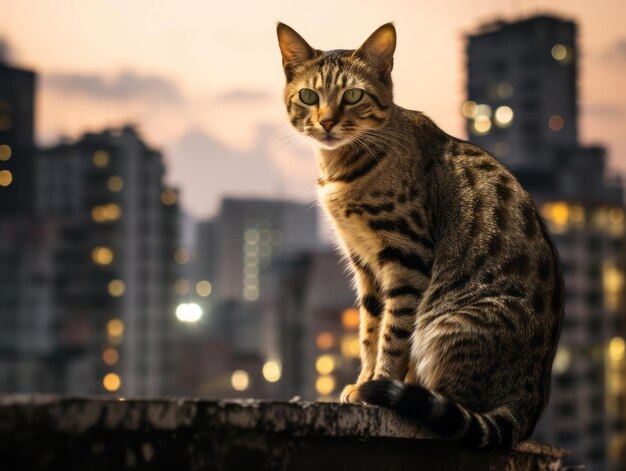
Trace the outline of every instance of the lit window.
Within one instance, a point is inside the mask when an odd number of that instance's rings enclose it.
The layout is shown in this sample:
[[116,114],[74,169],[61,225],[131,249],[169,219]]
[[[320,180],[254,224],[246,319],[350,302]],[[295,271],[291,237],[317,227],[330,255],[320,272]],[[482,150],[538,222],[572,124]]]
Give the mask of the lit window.
[[622,294],[624,286],[624,272],[610,262],[605,262],[603,265],[603,277],[604,305],[607,310],[612,311],[616,311],[620,308]]
[[164,190],[161,193],[161,202],[165,205],[170,206],[175,204],[177,200],[177,196],[175,191],[169,188]]
[[188,249],[184,248],[180,248],[175,251],[174,258],[177,264],[188,264],[190,260],[190,254]]
[[108,347],[103,351],[102,355],[102,359],[104,363],[110,366],[112,366],[118,363],[119,359],[119,354],[117,349],[113,347]]
[[97,247],[92,250],[92,258],[94,262],[100,265],[108,265],[112,262],[114,257],[113,252],[109,248],[105,247]]
[[118,219],[120,218],[122,213],[121,208],[119,205],[115,204],[109,204],[104,206],[104,209],[106,216],[109,221],[113,221]]
[[496,109],[495,116],[494,115],[496,125],[500,127],[506,127],[510,126],[513,120],[514,115],[513,111],[510,107],[506,106],[501,106]]
[[564,233],[570,218],[570,208],[568,204],[564,202],[555,202],[553,203],[546,203],[541,208],[542,215],[548,223],[551,230],[556,233]]
[[179,321],[193,323],[199,321],[203,314],[202,308],[198,304],[194,303],[183,303],[178,305],[176,309],[176,316]]
[[196,285],[196,291],[198,295],[202,297],[206,297],[210,295],[212,291],[212,286],[210,282],[206,280],[200,280]]
[[490,130],[492,125],[490,118],[484,115],[478,115],[474,121],[473,125],[473,129],[474,133],[479,135],[483,135],[487,134]]
[[101,205],[96,206],[91,210],[92,219],[96,222],[100,223],[112,221],[116,220],[120,218],[122,214],[122,210],[120,206],[116,204],[112,203],[111,204]]
[[94,152],[92,157],[92,161],[93,165],[99,168],[104,168],[108,166],[109,164],[109,155],[107,151],[103,150],[99,150],[95,152]]
[[237,370],[232,373],[231,380],[231,384],[233,388],[238,391],[242,391],[246,390],[249,386],[249,376],[247,372],[243,370]]
[[565,62],[569,60],[569,51],[567,47],[562,44],[556,44],[552,47],[551,51],[551,54],[554,59],[560,62]]
[[125,291],[125,285],[123,281],[118,279],[114,279],[109,282],[108,287],[108,291],[111,296],[115,297],[119,297],[123,295]]
[[556,114],[556,115],[551,115],[548,121],[548,125],[551,130],[555,132],[557,132],[563,129],[564,125],[564,120],[561,115]]
[[108,373],[103,379],[103,385],[106,390],[112,392],[117,391],[121,386],[121,380],[120,376],[114,373]]
[[335,337],[332,333],[328,332],[321,332],[316,338],[316,346],[321,350],[328,350],[332,348],[335,344]]
[[626,344],[623,338],[619,337],[614,337],[610,342],[608,348],[608,355],[610,360],[615,361],[620,361],[624,359],[626,348]]
[[109,190],[110,191],[114,193],[120,192],[123,188],[123,180],[118,176],[113,176],[109,178],[107,182],[107,186]]
[[246,254],[244,258],[244,262],[247,264],[252,265],[258,265],[259,261],[259,256],[258,254],[254,255],[256,254],[249,255],[251,254]]
[[259,252],[259,246],[257,245],[252,245],[244,244],[244,252],[246,255],[257,256],[258,256]]
[[625,231],[624,216],[624,209],[617,207],[615,207],[608,210],[608,230],[610,234],[614,237],[622,237]]
[[256,301],[259,297],[259,291],[258,287],[254,286],[246,286],[244,289],[243,293],[244,299],[248,300],[249,301]]
[[114,318],[110,320],[107,324],[107,334],[112,337],[120,337],[123,335],[125,327],[123,322],[119,319]]
[[175,291],[178,295],[183,296],[189,294],[191,287],[190,289],[190,284],[188,280],[184,279],[179,279],[175,282],[174,289]]
[[247,287],[258,289],[259,284],[259,280],[258,277],[255,277],[251,278],[244,278],[244,285]]
[[260,234],[258,230],[254,229],[249,229],[245,231],[244,236],[245,243],[251,245],[255,245],[259,243],[260,238]]
[[257,264],[246,264],[244,268],[244,276],[248,278],[257,278],[259,274],[259,268]]
[[344,310],[342,314],[342,323],[345,329],[354,329],[358,328],[360,321],[359,311],[355,308],[349,308]]
[[281,375],[281,368],[279,363],[275,361],[269,361],[264,364],[262,371],[264,378],[269,382],[276,382],[280,379]]
[[0,161],[6,161],[10,159],[12,154],[12,150],[10,146],[5,144],[1,145],[0,146]]
[[4,170],[0,171],[0,186],[4,187],[8,187],[12,182],[13,180],[13,176],[11,172],[7,170]]
[[319,394],[325,396],[330,394],[334,391],[336,386],[335,379],[331,376],[319,376],[316,381],[316,389]]
[[359,358],[360,352],[360,343],[358,335],[347,335],[342,338],[341,345],[341,352],[344,357],[353,358]]
[[11,118],[9,116],[5,115],[0,115],[0,131],[6,131],[10,129],[12,124]]
[[319,374],[326,375],[331,373],[335,369],[336,365],[335,358],[331,355],[323,355],[318,357],[316,361],[316,369]]

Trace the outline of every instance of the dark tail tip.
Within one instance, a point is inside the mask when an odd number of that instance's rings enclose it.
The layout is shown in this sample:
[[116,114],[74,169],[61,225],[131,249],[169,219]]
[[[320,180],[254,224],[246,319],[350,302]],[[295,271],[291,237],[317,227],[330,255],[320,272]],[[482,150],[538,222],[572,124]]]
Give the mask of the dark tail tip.
[[405,384],[399,381],[387,379],[380,379],[366,382],[360,385],[358,391],[359,399],[369,404],[374,405],[391,408],[396,408],[400,405],[401,398],[406,386]]

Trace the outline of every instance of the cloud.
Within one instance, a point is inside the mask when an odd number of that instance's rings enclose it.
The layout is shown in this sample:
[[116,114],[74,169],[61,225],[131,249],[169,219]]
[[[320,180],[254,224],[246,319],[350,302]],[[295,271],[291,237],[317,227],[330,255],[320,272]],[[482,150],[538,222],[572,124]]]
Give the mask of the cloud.
[[232,104],[257,103],[266,101],[271,98],[271,94],[265,90],[257,89],[234,89],[220,94],[215,97],[215,102],[225,104]]
[[203,216],[215,212],[222,197],[235,195],[273,197],[281,186],[281,175],[273,163],[263,143],[257,142],[256,146],[248,151],[237,151],[226,146],[200,129],[193,129],[185,133],[173,146],[169,155],[169,174],[172,181],[184,188],[181,196],[185,207],[195,216]]
[[626,64],[626,37],[617,40],[609,47],[605,51],[602,55],[602,58],[607,61],[614,63]]
[[621,118],[626,117],[626,108],[623,106],[607,103],[594,103],[592,104],[584,104],[582,107],[584,112],[597,117],[612,118]]
[[126,101],[131,100],[146,100],[177,104],[183,101],[178,86],[172,81],[166,78],[155,75],[140,74],[130,71],[124,71],[110,77],[93,74],[65,73],[54,73],[43,76],[43,85],[51,89],[64,94],[85,96],[100,100]]

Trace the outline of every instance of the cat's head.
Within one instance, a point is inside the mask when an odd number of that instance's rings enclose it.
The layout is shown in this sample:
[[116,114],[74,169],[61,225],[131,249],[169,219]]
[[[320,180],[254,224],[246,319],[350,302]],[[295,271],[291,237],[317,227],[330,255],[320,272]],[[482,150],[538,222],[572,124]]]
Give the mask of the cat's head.
[[330,150],[351,143],[366,144],[370,135],[385,124],[391,111],[392,97],[391,73],[396,42],[395,27],[390,23],[381,26],[357,50],[342,50],[324,51],[313,49],[295,30],[279,22],[277,29],[278,39],[287,80],[284,97],[291,123],[298,131],[316,140],[319,145]]

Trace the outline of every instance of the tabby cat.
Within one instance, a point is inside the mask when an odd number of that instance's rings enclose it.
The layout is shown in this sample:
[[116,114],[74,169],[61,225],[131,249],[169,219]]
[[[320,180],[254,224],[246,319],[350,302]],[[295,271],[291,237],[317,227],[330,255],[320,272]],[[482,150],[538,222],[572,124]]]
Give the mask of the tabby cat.
[[557,253],[529,195],[499,161],[477,146],[447,135],[422,113],[401,108],[393,102],[391,73],[397,33],[391,23],[378,28],[358,50],[314,50],[296,31],[282,23],[276,28],[287,81],[283,96],[292,126],[318,143],[319,199],[332,221],[342,249],[354,273],[360,308],[361,373],[355,383],[344,388],[341,401],[386,406],[425,425],[443,438],[474,449],[508,448],[530,435],[549,397],[551,370],[562,322],[564,289]]

